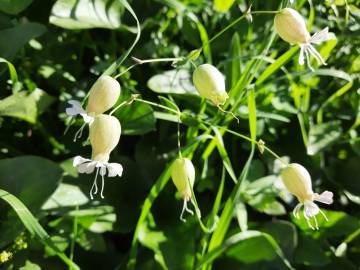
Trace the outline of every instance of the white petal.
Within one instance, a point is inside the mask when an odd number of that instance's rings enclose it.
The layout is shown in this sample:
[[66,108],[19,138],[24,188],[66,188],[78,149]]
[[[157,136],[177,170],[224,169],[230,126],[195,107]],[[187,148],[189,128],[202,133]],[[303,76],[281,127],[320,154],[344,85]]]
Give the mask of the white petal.
[[87,159],[80,156],[76,156],[75,158],[74,156],[73,162],[73,166],[76,167],[81,164],[87,162],[92,161],[89,159]]
[[305,61],[304,54],[304,46],[301,45],[300,48],[299,60],[298,61],[300,65],[304,65]]
[[317,215],[320,211],[319,207],[313,202],[309,201],[306,200],[304,203],[304,213],[306,218],[310,218]]
[[333,202],[333,193],[329,191],[324,191],[324,192],[319,195],[320,194],[315,193],[313,199],[316,201],[321,202],[325,204],[332,204]]
[[310,42],[311,43],[315,44],[319,44],[323,42],[324,41],[328,40],[330,37],[328,30],[329,30],[327,26],[326,28],[316,33],[311,37]]
[[91,174],[94,170],[96,166],[96,164],[97,162],[92,161],[90,162],[81,164],[76,168],[78,168],[78,172],[80,173],[84,173]]
[[113,177],[117,176],[121,177],[123,172],[123,168],[121,164],[117,163],[108,163],[107,166],[108,171],[108,175],[109,177]]
[[82,107],[81,103],[79,101],[73,100],[69,100],[68,103],[73,106],[66,108],[66,112],[69,116],[73,116],[78,114],[82,114],[85,113],[86,115],[86,112]]
[[95,119],[91,116],[90,116],[86,113],[80,113],[80,114],[82,117],[85,123],[91,124],[94,120]]
[[101,162],[97,162],[96,167],[101,169],[99,171],[99,172],[101,176],[107,175],[106,174],[106,164],[105,164]]

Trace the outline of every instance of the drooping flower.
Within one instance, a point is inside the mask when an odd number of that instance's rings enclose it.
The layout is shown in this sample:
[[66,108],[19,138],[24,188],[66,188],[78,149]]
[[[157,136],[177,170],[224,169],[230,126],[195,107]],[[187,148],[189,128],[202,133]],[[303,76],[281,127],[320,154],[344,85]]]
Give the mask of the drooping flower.
[[193,82],[197,90],[201,96],[205,98],[210,100],[217,106],[224,104],[227,99],[228,99],[228,95],[226,91],[225,83],[225,79],[223,75],[217,68],[212,65],[208,64],[202,64],[196,68],[193,74]]
[[90,125],[90,142],[92,149],[92,155],[91,159],[84,158],[80,156],[76,156],[73,161],[73,166],[76,167],[79,173],[85,173],[89,174],[96,171],[95,178],[90,193],[91,200],[93,199],[93,195],[98,193],[97,179],[98,175],[101,174],[102,182],[100,196],[104,198],[103,194],[104,188],[104,178],[107,172],[109,177],[113,177],[117,176],[121,177],[123,170],[122,165],[117,163],[108,163],[110,154],[117,145],[120,139],[121,131],[121,125],[117,118],[109,115],[100,114],[95,116],[93,121]]
[[320,194],[313,192],[312,188],[312,184],[311,177],[307,170],[301,165],[296,163],[293,163],[286,166],[282,171],[280,175],[285,186],[289,192],[296,196],[299,202],[294,209],[294,216],[299,219],[299,212],[302,207],[304,208],[303,213],[306,220],[310,228],[314,229],[314,227],[310,222],[313,217],[315,224],[315,229],[318,229],[318,223],[316,217],[320,212],[324,216],[325,220],[328,220],[325,214],[314,202],[315,201],[320,202],[326,204],[333,204],[333,193],[329,191],[325,191]]
[[193,187],[195,179],[195,170],[193,165],[191,161],[187,158],[178,158],[173,162],[171,169],[171,175],[173,182],[183,199],[183,208],[180,216],[180,220],[184,222],[186,221],[183,217],[184,212],[186,211],[192,215],[193,211],[187,208],[187,201],[192,201],[192,195],[191,188]]
[[85,111],[79,101],[73,100],[69,100],[68,103],[72,106],[66,109],[66,115],[71,116],[79,115],[83,117],[85,123],[75,135],[75,139],[81,136],[82,131],[86,124],[90,124],[93,120],[95,115],[104,113],[105,112],[115,105],[119,97],[121,89],[119,82],[115,79],[110,76],[106,75],[101,75],[98,79],[90,89],[88,103]]
[[314,48],[313,44],[317,45],[331,38],[327,27],[311,36],[306,27],[305,21],[301,15],[295,10],[291,8],[284,8],[275,16],[274,20],[275,30],[283,40],[292,44],[296,44],[300,46],[299,64],[304,65],[306,57],[307,66],[313,71],[310,61],[310,55],[312,55],[317,61],[320,64],[326,65],[319,52]]

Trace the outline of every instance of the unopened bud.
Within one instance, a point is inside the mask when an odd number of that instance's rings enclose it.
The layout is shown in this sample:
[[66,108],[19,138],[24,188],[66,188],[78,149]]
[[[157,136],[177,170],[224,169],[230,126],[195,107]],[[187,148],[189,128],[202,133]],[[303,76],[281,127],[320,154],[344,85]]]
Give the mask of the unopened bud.
[[195,178],[195,170],[193,165],[191,161],[187,158],[179,158],[174,161],[174,162],[171,169],[171,176],[174,183],[177,189],[181,195],[186,201],[190,200],[192,196],[191,189],[194,184]]
[[195,70],[193,74],[193,82],[197,90],[202,97],[209,99],[217,106],[225,103],[225,102],[228,97],[225,87],[225,79],[222,73],[215,67],[209,64],[205,64],[198,66]]
[[285,186],[289,192],[296,196],[301,203],[302,203],[306,200],[312,201],[312,194],[313,196],[311,177],[307,170],[301,165],[296,163],[292,163],[287,166],[283,169],[281,173],[281,177]]
[[99,114],[103,113],[108,110],[115,105],[119,97],[121,88],[119,82],[115,79],[110,76],[106,75],[101,75],[91,88],[90,91],[87,107],[86,109],[87,113]]
[[90,130],[89,135],[92,148],[92,160],[97,161],[104,162],[108,162],[110,153],[117,145],[119,141],[121,133],[121,126],[119,121],[116,117],[108,115],[101,114],[94,117],[94,121],[90,126]]
[[301,15],[295,10],[291,8],[284,8],[276,15],[274,21],[276,33],[277,32],[281,38],[287,42],[294,44],[304,44],[308,43],[311,37],[307,30],[305,21]]

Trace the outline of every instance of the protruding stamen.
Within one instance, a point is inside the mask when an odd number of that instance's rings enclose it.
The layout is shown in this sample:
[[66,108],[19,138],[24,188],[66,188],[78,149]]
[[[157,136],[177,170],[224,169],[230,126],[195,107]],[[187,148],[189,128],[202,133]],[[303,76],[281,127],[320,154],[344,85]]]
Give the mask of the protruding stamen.
[[319,64],[327,65],[318,51],[310,44],[308,46],[310,54],[312,54],[317,60]]
[[103,193],[104,189],[104,174],[101,173],[102,181],[101,193],[100,194],[101,198],[104,199]]
[[305,56],[306,56],[306,60],[308,68],[312,71],[314,71],[314,69],[311,65],[311,63],[309,53],[309,49],[307,44],[304,48]]
[[[93,194],[97,194],[98,189],[97,184],[97,177],[99,172],[99,168],[96,168],[96,173],[95,178],[93,182],[93,184],[90,191],[90,196],[93,201]],[[93,193],[93,189],[95,188],[95,190]]]
[[298,204],[297,204],[293,211],[293,213],[294,217],[298,219],[300,218],[299,213],[300,210],[303,205],[304,204],[300,203]]
[[183,203],[183,207],[181,212],[180,219],[182,222],[186,222],[186,221],[183,217],[184,213],[187,208],[187,202],[184,198]]
[[239,124],[240,120],[239,119],[233,112],[224,110],[220,105],[219,103],[217,106],[217,107],[220,111],[226,114],[230,114],[233,118],[235,118],[238,124]]
[[80,128],[75,134],[73,142],[74,141],[75,143],[77,139],[81,138],[83,130],[85,127],[87,123],[84,123]]
[[317,230],[319,230],[318,222],[317,221],[316,216],[314,216],[315,224],[316,231]]
[[319,210],[319,211],[323,216],[326,221],[328,221],[328,219],[324,212],[320,209]]

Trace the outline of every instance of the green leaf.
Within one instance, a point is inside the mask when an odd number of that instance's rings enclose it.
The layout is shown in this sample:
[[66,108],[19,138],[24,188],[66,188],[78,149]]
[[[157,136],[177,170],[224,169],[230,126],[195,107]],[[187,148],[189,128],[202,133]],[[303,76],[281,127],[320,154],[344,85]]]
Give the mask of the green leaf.
[[227,89],[230,89],[235,86],[235,85],[237,81],[240,77],[241,67],[241,55],[240,38],[237,32],[233,35],[233,36],[231,40],[228,58],[229,58],[228,63],[226,63],[225,69],[226,77]]
[[122,133],[126,135],[139,135],[147,133],[151,131],[155,130],[155,125],[156,121],[152,107],[150,105],[138,102],[136,102],[128,106],[124,106],[119,109],[115,114],[121,121],[122,129]]
[[1,57],[8,60],[12,60],[18,51],[20,49],[27,44],[30,40],[39,36],[43,34],[47,30],[44,26],[38,23],[22,23],[24,24],[19,24],[13,27],[0,30],[0,53]]
[[21,12],[27,8],[33,1],[34,0],[0,0],[0,11],[10,14],[15,15]]
[[[44,158],[33,156],[24,156],[20,157],[0,160],[0,186],[5,187],[8,191],[17,196],[36,214],[38,213],[42,205],[55,190],[62,176],[62,171],[60,167],[51,161]],[[4,212],[2,216],[4,219],[1,223],[0,230],[3,232],[0,236],[0,243],[3,245],[12,241],[15,236],[21,231],[21,225],[17,222],[18,220],[13,214]]]
[[52,195],[45,203],[42,207],[43,210],[56,209],[56,208],[69,207],[74,207],[76,206],[85,204],[89,202],[89,200],[85,194],[81,191],[79,187],[74,185],[63,183],[61,183],[56,190]]
[[[31,235],[35,236],[46,246],[51,247],[55,251],[57,256],[73,269],[76,270],[80,270],[80,268],[74,263],[63,253],[62,253],[52,241],[47,233],[42,227],[37,220],[31,213],[25,205],[16,197],[8,192],[4,190],[0,189],[0,198],[8,203],[16,213],[24,225]],[[38,187],[37,191],[42,189]]]
[[25,92],[19,92],[12,95],[0,101],[0,116],[6,116],[18,118],[33,124],[37,122],[37,116],[45,110],[55,99],[43,91],[39,89],[35,89],[30,95]]
[[332,121],[330,122],[324,123],[316,125],[311,125],[310,127],[308,143],[307,148],[307,153],[310,155],[314,155],[323,150],[330,145],[340,138],[342,132],[341,121]]
[[182,69],[174,70],[166,71],[162,74],[158,74],[150,78],[147,85],[151,90],[157,93],[162,93],[162,94],[166,93],[171,94],[193,94],[198,95],[196,90],[192,83],[191,76],[188,70]]
[[320,266],[330,263],[330,259],[326,256],[325,252],[321,247],[320,243],[319,243],[311,238],[310,237],[301,235],[301,237],[299,237],[299,241],[297,249],[295,250],[294,259],[295,257],[295,262],[307,265]]
[[20,90],[20,85],[18,80],[18,76],[15,68],[13,64],[5,59],[0,57],[0,62],[5,63],[9,66],[8,67],[12,84],[13,93],[14,93]]
[[293,55],[297,52],[298,48],[299,47],[295,46],[290,49],[278,58],[263,71],[259,77],[256,82],[256,85],[258,85],[262,84],[265,80],[279,69],[285,65],[291,58],[292,60]]
[[257,121],[256,116],[256,107],[255,92],[254,88],[251,88],[248,92],[248,97],[247,95],[248,101],[249,120],[249,125],[251,138],[252,140],[256,140],[256,125]]
[[21,270],[41,270],[40,266],[31,262],[28,260],[26,260],[26,262],[24,266],[19,268]]
[[214,0],[214,4],[215,10],[216,10],[220,12],[225,12],[229,10],[227,9],[230,9],[233,4],[234,4],[235,0]]
[[100,28],[116,29],[120,27],[121,23],[120,17],[124,9],[120,1],[102,0],[57,0],[53,6],[51,11],[50,22],[51,23],[60,27],[68,29],[77,29]]

